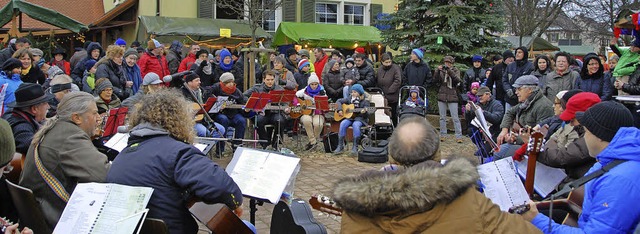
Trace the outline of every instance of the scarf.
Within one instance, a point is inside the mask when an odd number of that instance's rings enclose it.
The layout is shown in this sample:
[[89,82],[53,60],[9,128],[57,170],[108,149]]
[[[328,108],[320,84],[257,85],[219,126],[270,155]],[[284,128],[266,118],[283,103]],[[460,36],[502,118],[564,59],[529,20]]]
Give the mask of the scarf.
[[516,60],[516,65],[519,67],[523,66],[528,60],[525,58],[521,60]]
[[27,75],[32,67],[32,66],[31,64],[28,68],[24,69],[23,68],[21,74],[23,75]]
[[224,61],[224,58],[221,58],[220,61],[221,61],[219,65],[220,65],[221,69],[226,72],[231,70],[233,67],[233,60],[230,60],[232,61],[228,64],[226,64],[222,61]]
[[[202,68],[203,73],[207,75],[211,75],[212,73],[212,65],[208,60],[206,63],[207,65]],[[199,59],[198,58],[195,62],[198,66],[200,65],[202,61]]]
[[52,66],[56,66],[62,69],[65,69],[64,62],[66,61],[62,60],[58,61],[54,59],[51,63]]
[[230,88],[225,85],[224,83],[220,82],[220,86],[223,92],[227,94],[231,94],[235,93],[237,87],[234,84],[234,86]]
[[311,88],[312,87],[308,85],[305,90],[305,91],[309,96],[313,98],[314,97],[319,94],[322,89],[320,85],[318,85],[318,86],[315,90]]

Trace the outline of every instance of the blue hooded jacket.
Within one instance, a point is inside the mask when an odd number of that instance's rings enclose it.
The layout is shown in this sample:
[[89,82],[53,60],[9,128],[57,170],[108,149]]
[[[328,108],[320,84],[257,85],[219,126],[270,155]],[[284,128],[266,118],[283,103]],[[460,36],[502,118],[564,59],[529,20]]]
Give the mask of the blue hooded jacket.
[[8,107],[8,104],[10,104],[16,101],[15,94],[15,92],[18,88],[23,82],[21,79],[20,74],[12,74],[9,78],[9,74],[5,73],[4,71],[0,71],[0,86],[5,85],[3,84],[8,84],[6,90],[4,98],[4,111],[0,111],[1,112],[8,112],[11,108]]
[[601,176],[585,184],[585,193],[582,212],[578,222],[578,228],[561,225],[554,223],[549,231],[549,217],[539,213],[531,222],[545,233],[606,233],[610,234],[623,233],[632,233],[640,221],[640,184],[640,155],[640,130],[634,127],[624,127],[619,129],[617,133],[608,146],[595,157],[599,160],[586,174],[593,173],[614,160],[628,160]]

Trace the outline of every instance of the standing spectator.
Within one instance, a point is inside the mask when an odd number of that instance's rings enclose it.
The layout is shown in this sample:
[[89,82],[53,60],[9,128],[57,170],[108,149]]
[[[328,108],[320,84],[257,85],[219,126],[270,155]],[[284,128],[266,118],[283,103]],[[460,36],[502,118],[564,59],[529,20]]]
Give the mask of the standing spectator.
[[122,48],[124,49],[122,50],[126,50],[126,44],[127,44],[125,40],[121,38],[119,38],[115,41],[114,45],[118,46]]
[[215,76],[214,83],[219,82],[220,76],[224,73],[228,72],[233,74],[235,80],[234,82],[239,89],[243,92],[244,82],[244,78],[242,70],[238,66],[234,66],[234,62],[231,54],[227,49],[223,49],[220,54],[220,61],[219,65],[215,67],[215,72],[214,70]]
[[508,65],[505,70],[501,81],[506,94],[505,97],[505,112],[507,112],[510,108],[518,103],[518,98],[516,95],[516,89],[512,86],[518,78],[522,76],[531,74],[534,68],[532,63],[528,61],[528,52],[527,48],[523,46],[516,49],[515,52],[515,62]]
[[[239,75],[242,75],[241,79],[244,80],[244,75],[243,71],[245,70],[244,65],[244,58],[245,54],[240,52],[239,51],[239,56],[238,60],[234,63],[234,67],[239,71],[241,71]],[[254,76],[256,79],[260,77],[262,77],[262,73],[261,66],[258,60],[258,58],[254,58]],[[249,59],[247,59],[248,66],[246,67],[247,74],[250,74],[250,65],[251,63]],[[248,82],[250,78],[251,79],[250,75],[247,76]],[[240,88],[244,90],[244,87]]]
[[440,129],[441,141],[444,141],[447,134],[447,121],[446,116],[448,107],[454,124],[455,136],[458,143],[462,143],[462,132],[461,123],[458,114],[458,107],[459,97],[457,89],[461,82],[459,70],[454,65],[454,58],[451,56],[445,56],[443,60],[445,65],[439,65],[434,75],[434,80],[439,84],[438,99],[438,105],[440,120]]
[[21,78],[24,82],[31,83],[35,83],[43,85],[46,79],[45,74],[35,64],[33,58],[33,54],[31,53],[29,48],[22,48],[14,53],[13,58],[19,59],[22,64]]
[[168,65],[170,74],[174,74],[178,72],[180,64],[181,64],[182,56],[182,49],[183,45],[180,41],[174,40],[166,54],[166,58],[168,62]]
[[41,86],[31,83],[22,83],[15,92],[16,102],[11,106],[13,110],[5,113],[1,117],[10,123],[13,133],[15,139],[16,151],[22,154],[26,154],[29,147],[36,132],[40,127],[45,118],[49,108],[48,100],[52,98],[52,95],[47,95],[44,91]]
[[[208,58],[209,52],[205,49],[200,49],[196,54],[196,60],[193,64],[191,70],[194,70],[196,74],[200,77],[201,82],[201,86],[205,87],[209,87],[219,82],[214,71],[215,68],[213,62],[212,64]],[[182,81],[178,80],[179,84],[175,85],[182,85]]]
[[180,63],[180,65],[178,69],[178,72],[182,72],[190,69],[192,65],[195,61],[197,58],[197,52],[201,49],[198,44],[193,43],[195,44],[191,44],[190,49],[188,54]]
[[[300,58],[298,61],[298,65],[300,62],[300,60],[306,59],[307,61],[311,62],[310,58],[310,54],[308,50],[304,49],[300,49],[298,52]],[[310,63],[309,65],[310,67],[309,72],[314,72],[315,74],[315,67],[313,63]],[[306,86],[306,83],[303,85],[301,86]]]
[[86,71],[84,71],[82,82],[82,91],[92,94],[95,88],[95,81],[97,80],[95,74],[97,70],[97,61],[92,59],[88,59],[90,60],[85,61],[84,67],[88,67]]
[[92,41],[85,41],[83,45],[83,47],[76,47],[74,53],[69,60],[72,73],[78,63],[84,60],[87,56],[87,49],[91,42]]
[[5,84],[7,85],[4,91],[5,92],[3,102],[0,106],[3,109],[0,109],[0,115],[11,110],[12,108],[8,106],[16,101],[15,92],[23,82],[20,75],[22,67],[22,63],[17,59],[13,58],[8,58],[2,66],[2,72],[0,72],[0,87]]
[[462,83],[463,91],[464,92],[470,91],[469,90],[470,85],[474,82],[478,82],[480,84],[485,84],[486,76],[486,70],[482,68],[482,63],[483,57],[480,55],[473,55],[472,58],[473,66],[466,71],[464,75],[463,84]]
[[[617,91],[622,91],[631,95],[640,95],[640,65],[632,75],[631,73],[628,83],[624,83],[619,80],[615,80],[614,87]],[[635,103],[624,103],[625,106],[630,109],[632,114],[634,118],[635,124],[636,127],[640,127],[640,106]]]
[[[609,70],[604,73],[609,77],[610,81],[612,84],[615,82],[615,78],[613,76],[613,72],[616,66],[619,59],[620,58],[616,55],[612,55],[608,60]],[[618,90],[613,90],[616,91]]]
[[542,77],[545,77],[551,70],[551,64],[550,60],[546,55],[542,54],[537,56],[536,57],[533,62],[534,67],[534,71],[530,74],[535,76],[540,80],[545,79]]
[[381,62],[382,66],[378,69],[377,76],[377,80],[376,85],[383,91],[385,98],[388,103],[387,106],[391,107],[391,118],[394,124],[397,124],[396,112],[399,100],[399,91],[401,87],[402,79],[402,69],[396,64],[394,64],[390,55],[385,53],[381,57]]
[[52,78],[50,83],[51,87],[44,91],[48,94],[52,94],[54,97],[49,100],[49,105],[50,107],[46,116],[47,118],[51,118],[57,114],[57,106],[64,96],[72,91],[72,79],[67,75],[61,74],[63,75],[58,75]]
[[487,78],[487,82],[486,86],[495,93],[495,99],[499,101],[504,107],[505,103],[505,92],[502,81],[502,78],[508,64],[512,63],[514,59],[514,54],[509,50],[503,51],[503,56],[497,55],[493,56],[493,61],[494,65],[492,69],[491,73]]
[[138,56],[139,56],[136,50],[132,48],[130,48],[125,51],[124,56],[125,63],[123,66],[127,81],[130,81],[134,84],[131,86],[132,94],[137,94],[143,82],[139,66],[137,64]]
[[344,82],[343,82],[341,74],[340,63],[333,59],[328,62],[326,67],[328,70],[324,75],[325,79],[325,83],[324,87],[326,92],[329,99],[334,100],[334,101],[343,97],[342,90],[344,86]]
[[[617,46],[617,38],[612,38],[610,45],[611,50],[619,56],[619,60],[612,73],[615,80],[619,80],[623,83],[628,83],[629,77],[636,69],[636,68],[640,63],[640,38],[636,38],[632,44],[629,49],[622,49]],[[621,90],[618,90],[618,95],[629,95]]]
[[73,69],[71,76],[74,81],[74,83],[80,87],[82,86],[82,81],[85,71],[92,69],[89,67],[85,67],[85,62],[90,59],[97,61],[99,61],[104,55],[103,49],[99,43],[95,42],[91,42],[87,47],[86,52],[87,50],[87,55],[84,59],[79,61]]
[[103,78],[108,78],[113,87],[112,88],[113,94],[117,96],[121,100],[125,99],[132,95],[133,95],[131,87],[132,87],[134,82],[127,80],[123,66],[123,60],[124,50],[122,47],[115,45],[110,45],[107,49],[106,57],[98,61],[97,65],[96,76],[98,79]]
[[322,74],[323,70],[329,59],[329,56],[326,55],[322,47],[318,47],[314,49],[315,61],[313,65],[315,68],[315,72],[318,77],[320,81],[321,85],[323,80]]
[[[43,57],[44,53],[43,51],[37,48],[31,48],[28,50],[32,53],[33,57],[33,64],[36,66],[34,67],[42,70],[42,68],[45,63],[45,61]],[[46,73],[47,69],[45,69],[44,68],[43,73]]]
[[359,74],[359,78],[356,82],[356,83],[362,85],[366,90],[366,88],[375,87],[375,83],[374,70],[372,66],[365,61],[366,58],[364,54],[356,54],[354,57],[354,61]]
[[15,52],[23,48],[30,48],[31,44],[31,43],[27,38],[23,37],[15,40],[15,43],[11,43],[5,48],[1,50],[0,51],[0,64],[4,64],[5,61],[12,57]]
[[[63,70],[64,74],[70,75],[71,73],[71,67],[70,63],[65,60],[66,54],[66,50],[62,48],[57,48],[52,52],[53,56],[53,57],[50,63],[51,66],[56,66]],[[54,77],[49,77],[52,78]]]
[[583,58],[584,62],[580,75],[576,82],[574,86],[575,89],[580,89],[587,92],[591,92],[597,94],[602,101],[608,101],[612,96],[613,90],[613,84],[609,82],[611,79],[604,74],[604,67],[599,57],[597,57],[594,55],[589,55]]
[[424,87],[426,90],[432,82],[432,74],[428,64],[423,60],[424,52],[422,48],[417,48],[412,50],[409,63],[405,67],[403,73],[403,80],[402,85],[407,86],[419,86]]
[[285,58],[278,56],[274,62],[274,69],[273,67],[274,74],[275,84],[280,87],[282,87],[287,90],[297,90],[297,83],[294,76],[292,72],[286,68],[284,64],[287,63]]
[[557,93],[563,90],[569,90],[574,89],[574,84],[575,86],[577,80],[580,79],[580,75],[575,71],[569,69],[569,61],[571,60],[571,56],[564,52],[558,52],[555,56],[555,71],[547,74],[543,79],[539,80],[539,84],[542,90],[543,94],[551,101],[553,101]]
[[348,58],[345,62],[345,67],[341,69],[341,74],[342,80],[344,83],[344,87],[342,91],[342,96],[347,98],[350,94],[350,90],[352,85],[354,84],[360,79],[360,75],[356,67],[355,68],[355,63],[353,58]]
[[298,64],[298,68],[300,72],[299,72],[293,75],[296,81],[298,89],[303,89],[308,86],[307,85],[309,77],[312,72],[310,70],[312,64],[306,59],[301,59]]
[[153,72],[159,75],[162,79],[166,76],[171,74],[168,68],[168,63],[165,56],[162,55],[163,45],[155,39],[148,40],[147,52],[144,53],[138,61],[138,65],[141,71],[141,76],[143,77],[149,72]]
[[141,45],[139,41],[135,41],[131,43],[130,48],[136,49],[140,47]]
[[298,53],[295,49],[295,48],[292,47],[286,50],[286,60],[284,65],[285,67],[286,68],[293,73],[295,73],[299,72],[297,68],[298,60]]
[[98,113],[102,115],[106,115],[111,109],[115,108],[119,108],[121,105],[121,101],[114,93],[113,86],[108,78],[99,78],[96,82],[96,86],[95,91],[96,95],[95,100],[98,110]]

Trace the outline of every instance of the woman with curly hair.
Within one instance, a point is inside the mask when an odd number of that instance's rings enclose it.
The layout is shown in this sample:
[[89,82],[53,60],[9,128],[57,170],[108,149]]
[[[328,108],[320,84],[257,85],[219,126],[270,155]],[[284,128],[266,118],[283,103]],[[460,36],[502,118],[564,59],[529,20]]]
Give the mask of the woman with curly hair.
[[238,215],[242,215],[242,206],[243,198],[240,189],[230,176],[220,167],[192,145],[195,137],[194,124],[189,104],[178,92],[171,90],[161,90],[154,93],[145,95],[129,118],[129,124],[131,128],[127,146],[115,159],[107,176],[107,182],[135,186],[153,187],[154,192],[148,204],[149,212],[147,217],[161,219],[166,223],[170,233],[198,233],[198,225],[192,217],[186,205],[187,201],[193,198],[199,199],[206,203],[224,203]]

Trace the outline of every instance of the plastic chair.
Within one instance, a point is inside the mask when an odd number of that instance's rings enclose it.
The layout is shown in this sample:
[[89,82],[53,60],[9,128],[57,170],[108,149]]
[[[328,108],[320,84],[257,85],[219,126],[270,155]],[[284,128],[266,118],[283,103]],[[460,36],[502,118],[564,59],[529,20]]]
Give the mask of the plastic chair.
[[20,221],[20,227],[28,227],[33,230],[33,233],[52,233],[52,231],[48,224],[46,223],[43,215],[33,194],[32,190],[15,184],[7,180],[5,180],[8,186],[9,193],[14,204],[17,210]]

